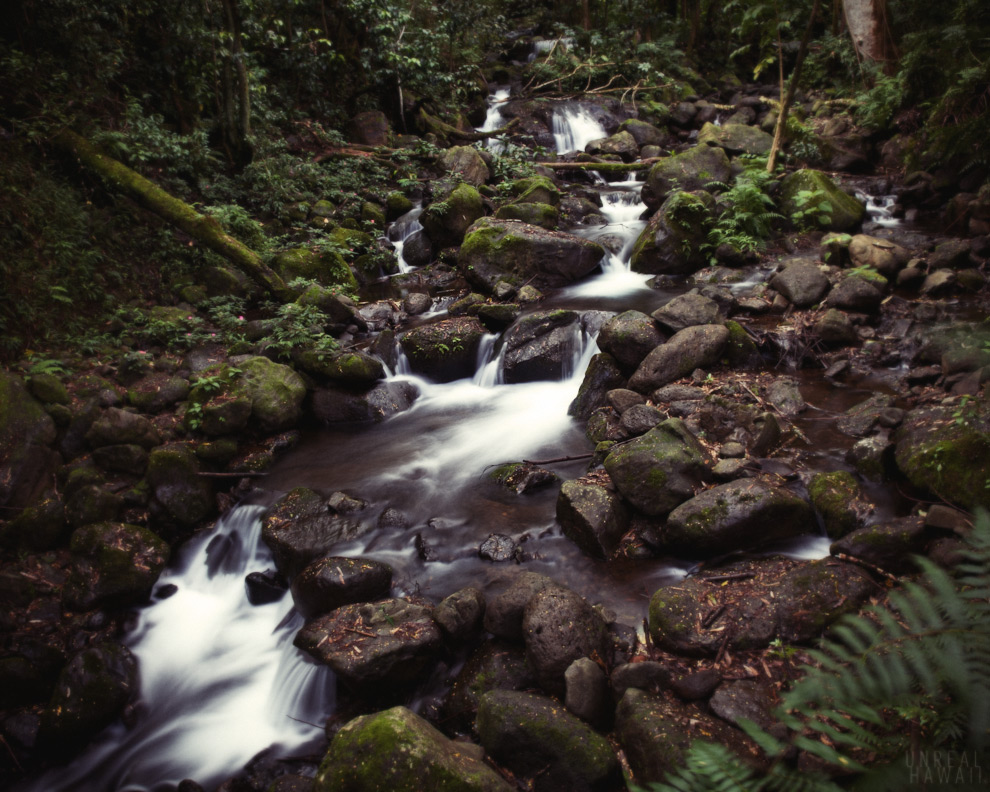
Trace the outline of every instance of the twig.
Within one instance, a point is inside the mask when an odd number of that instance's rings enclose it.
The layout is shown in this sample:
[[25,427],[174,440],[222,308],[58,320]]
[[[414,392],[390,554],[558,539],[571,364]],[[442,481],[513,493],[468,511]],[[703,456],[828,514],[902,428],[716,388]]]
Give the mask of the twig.
[[720,617],[727,607],[727,603],[723,603],[715,608],[707,614],[701,623],[702,629],[707,629]]
[[264,477],[268,473],[252,471],[245,471],[241,472],[235,471],[229,472],[199,472],[197,475],[201,477],[216,478],[238,478],[247,477],[251,478],[260,477]]
[[523,460],[524,464],[533,465],[545,465],[559,462],[572,461],[590,458],[595,454],[592,453],[586,453],[586,454],[567,456],[544,460],[535,461],[529,460]]
[[749,579],[755,577],[755,573],[751,572],[740,572],[742,573],[737,573],[714,576],[703,578],[706,582],[716,582],[731,581]]
[[875,565],[860,558],[843,553],[835,553],[834,557],[863,567],[894,582],[900,581],[898,577]]

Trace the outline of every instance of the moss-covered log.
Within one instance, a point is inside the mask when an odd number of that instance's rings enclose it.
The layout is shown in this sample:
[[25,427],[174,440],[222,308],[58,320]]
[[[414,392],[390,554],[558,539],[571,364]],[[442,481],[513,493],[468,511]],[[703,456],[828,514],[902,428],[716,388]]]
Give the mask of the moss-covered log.
[[519,120],[514,118],[507,124],[499,129],[486,131],[464,131],[429,114],[424,110],[420,108],[419,119],[426,129],[440,136],[453,137],[469,141],[477,141],[496,136],[507,132],[515,126]]
[[287,298],[289,292],[281,278],[266,265],[256,253],[226,233],[215,219],[198,213],[193,207],[173,196],[149,180],[118,161],[102,153],[89,141],[70,130],[62,130],[54,140],[57,146],[72,153],[84,167],[96,173],[112,187],[118,189],[214,252],[222,256],[247,274],[267,291],[281,298]]
[[612,162],[535,162],[535,166],[558,170],[592,170],[604,173],[625,173],[648,170],[657,162],[659,158],[649,158],[644,160],[632,163]]

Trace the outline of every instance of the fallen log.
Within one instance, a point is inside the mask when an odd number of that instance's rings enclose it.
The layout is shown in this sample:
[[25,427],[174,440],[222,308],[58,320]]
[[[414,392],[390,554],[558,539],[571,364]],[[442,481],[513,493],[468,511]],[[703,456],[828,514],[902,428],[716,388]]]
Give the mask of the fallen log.
[[64,129],[53,139],[56,145],[72,154],[83,167],[96,173],[110,186],[119,190],[146,208],[224,258],[244,272],[268,292],[284,300],[292,299],[282,279],[264,263],[258,255],[242,243],[225,232],[217,220],[199,213],[195,209],[120,162],[102,153],[89,141],[71,130]]
[[607,173],[626,173],[647,170],[661,158],[649,158],[641,161],[630,163],[606,162],[538,162],[533,165],[556,170],[592,170]]
[[427,129],[439,135],[454,137],[469,141],[477,141],[496,136],[507,132],[519,122],[519,118],[514,118],[507,124],[499,129],[486,131],[464,131],[429,114],[422,107],[419,112],[419,118]]

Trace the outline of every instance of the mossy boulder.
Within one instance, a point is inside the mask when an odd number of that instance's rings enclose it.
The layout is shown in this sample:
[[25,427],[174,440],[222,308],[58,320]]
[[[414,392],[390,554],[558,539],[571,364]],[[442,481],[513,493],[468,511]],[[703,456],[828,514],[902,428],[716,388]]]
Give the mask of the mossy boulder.
[[32,395],[43,404],[53,404],[68,405],[71,400],[67,389],[60,379],[52,374],[40,373],[31,375],[28,383],[28,387]]
[[420,216],[420,221],[432,242],[439,247],[448,247],[460,245],[471,225],[486,213],[481,195],[473,186],[462,182],[445,194],[441,193],[434,202],[428,205]]
[[547,697],[518,691],[496,690],[483,695],[479,703],[476,725],[480,741],[488,754],[518,777],[531,778],[535,792],[554,792],[566,790],[577,792],[605,791],[613,788],[620,780],[619,763],[609,742],[556,701]]
[[360,352],[345,352],[326,356],[314,350],[305,350],[294,356],[294,361],[299,368],[320,380],[349,385],[369,387],[385,377],[385,368],[379,359]]
[[862,488],[851,473],[847,471],[833,471],[815,474],[809,483],[808,490],[811,504],[820,515],[828,535],[833,538],[840,538],[862,526],[865,517],[873,509],[866,500]]
[[495,218],[501,220],[514,220],[552,230],[557,228],[559,221],[559,212],[555,207],[548,204],[529,202],[516,202],[499,207],[495,213]]
[[544,176],[537,175],[517,180],[511,184],[510,191],[515,203],[536,203],[557,207],[561,200],[561,193],[554,183],[548,178]]
[[491,176],[489,169],[478,150],[470,146],[455,146],[446,150],[440,157],[438,163],[439,167],[445,171],[449,171],[464,182],[476,188],[488,181]]
[[645,357],[665,340],[652,316],[630,309],[611,318],[601,328],[597,341],[599,348],[612,357],[622,370],[630,373],[636,370]]
[[129,444],[138,445],[146,449],[150,449],[162,443],[160,435],[150,420],[136,413],[114,407],[110,407],[102,412],[86,433],[86,442],[94,449],[105,446]]
[[386,197],[386,216],[388,221],[393,221],[412,210],[415,206],[412,200],[400,191],[392,191]]
[[850,239],[848,249],[850,263],[853,267],[864,268],[875,271],[886,277],[893,277],[906,266],[911,257],[911,252],[899,245],[888,240],[875,237],[864,234],[857,234]]
[[340,254],[334,251],[321,251],[301,247],[283,251],[275,256],[271,266],[286,283],[298,278],[313,280],[324,286],[338,286],[352,291],[359,287],[354,274]]
[[148,457],[147,479],[152,493],[151,507],[153,524],[157,530],[166,533],[175,531],[179,536],[215,514],[216,505],[212,486],[208,479],[199,476],[200,464],[194,452],[189,447],[177,445],[157,448]]
[[670,333],[675,333],[687,327],[701,325],[718,323],[724,318],[720,306],[714,300],[699,293],[690,292],[676,297],[662,307],[651,314],[652,318],[663,328]]
[[659,128],[648,122],[637,119],[627,119],[619,125],[618,130],[624,132],[628,132],[634,139],[637,145],[641,147],[649,145],[656,146],[661,146],[667,141],[667,135],[664,130]]
[[865,205],[844,191],[830,178],[819,170],[802,169],[788,175],[782,180],[778,205],[783,213],[790,216],[808,209],[824,201],[829,205],[827,209],[814,214],[826,217],[826,222],[818,225],[833,231],[850,231],[858,227],[862,222],[866,213]]
[[611,451],[604,461],[604,466],[614,484],[624,499],[641,512],[651,516],[665,516],[677,506],[693,496],[695,488],[706,474],[706,452],[680,419],[667,419],[657,427]]
[[669,193],[662,206],[650,219],[633,246],[630,262],[633,271],[648,274],[691,274],[706,265],[707,258],[702,249],[711,220],[711,210],[710,201],[701,196],[685,191],[674,191]]
[[412,383],[399,381],[384,381],[367,390],[356,390],[352,387],[330,385],[326,387],[317,388],[313,393],[311,407],[313,415],[317,420],[326,425],[379,422],[392,415],[407,409],[412,405],[419,393],[418,389]]
[[919,571],[915,558],[924,552],[932,536],[926,528],[925,518],[918,516],[909,516],[854,530],[831,544],[830,551],[833,555],[846,555],[873,565],[891,574],[908,575]]
[[68,530],[64,502],[53,492],[49,492],[39,501],[24,509],[0,529],[0,542],[3,546],[41,551],[55,549],[67,538]]
[[827,294],[831,286],[828,278],[817,264],[800,260],[794,260],[783,265],[783,269],[770,280],[770,286],[782,294],[789,302],[798,307],[808,307],[817,303]]
[[620,497],[606,489],[596,485],[584,484],[577,480],[563,482],[556,504],[556,517],[565,535],[577,544],[585,553],[598,558],[609,558],[617,548],[629,525],[627,510]]
[[694,146],[686,151],[660,160],[649,171],[642,193],[643,200],[650,209],[657,209],[672,192],[679,190],[689,192],[696,190],[705,190],[712,182],[727,183],[731,178],[731,165],[723,148],[707,146]]
[[669,552],[691,558],[704,557],[751,549],[762,544],[816,531],[817,525],[813,512],[808,502],[765,478],[749,478],[723,484],[702,492],[671,510],[661,534],[661,542]]
[[878,588],[867,571],[853,564],[839,563],[826,559],[811,562],[792,570],[783,578],[777,591],[779,628],[778,635],[784,643],[801,643],[819,640],[826,629],[843,615],[857,611]]
[[730,154],[741,154],[764,155],[769,152],[773,141],[773,137],[760,129],[749,125],[734,123],[726,123],[720,126],[710,123],[705,123],[699,132],[697,142],[699,146],[704,145],[720,147]]
[[413,371],[440,382],[470,377],[474,373],[479,345],[487,332],[477,318],[464,316],[446,319],[416,327],[405,333],[400,339],[400,346],[407,357]]
[[70,525],[77,527],[92,523],[116,520],[122,511],[124,506],[123,498],[119,494],[112,492],[104,485],[93,484],[81,487],[76,490],[66,499],[65,516]]
[[39,496],[48,485],[59,463],[58,454],[50,447],[56,438],[56,428],[53,420],[30,394],[19,378],[0,370],[0,506],[18,507],[27,506]]
[[516,383],[540,380],[559,380],[568,374],[576,351],[578,312],[558,308],[558,310],[539,312],[523,317],[502,336],[505,349],[503,360],[503,375],[506,383]]
[[137,604],[146,600],[169,558],[169,547],[160,537],[146,528],[129,524],[108,522],[86,525],[76,530],[71,537],[72,568],[63,591],[63,603],[71,610],[86,610],[106,606],[124,606]]
[[187,398],[190,390],[189,382],[186,378],[163,372],[157,372],[144,377],[132,385],[127,392],[127,399],[128,403],[144,413],[157,414],[171,407]]
[[586,370],[577,395],[568,408],[568,414],[586,422],[597,409],[606,406],[608,392],[625,384],[625,376],[612,355],[603,352],[593,356]]
[[479,702],[483,695],[493,690],[525,690],[535,688],[538,683],[521,647],[498,640],[489,640],[478,647],[465,663],[455,680],[443,704],[443,714],[446,721],[457,727],[469,729],[473,726]]
[[646,356],[629,380],[629,388],[642,393],[648,393],[685,376],[700,368],[707,368],[719,362],[729,340],[729,331],[723,324],[691,326],[677,332],[665,343],[657,347]]
[[501,280],[517,285],[526,284],[541,289],[565,286],[587,275],[599,266],[606,251],[597,243],[569,234],[549,230],[517,221],[482,218],[472,225],[468,230],[458,255],[458,267],[471,284],[490,293]]
[[621,130],[608,137],[590,142],[585,148],[590,154],[618,157],[625,162],[630,162],[638,156],[640,147],[633,135],[625,130]]
[[385,711],[359,717],[345,724],[335,736],[321,764],[312,787],[313,792],[378,792],[385,789],[395,792],[419,792],[426,790],[441,792],[512,792],[513,788],[475,754],[467,744],[452,741],[424,720],[405,707],[395,707]]
[[247,397],[251,403],[251,417],[264,432],[276,432],[293,427],[301,416],[303,402],[306,395],[306,385],[300,376],[288,366],[274,362],[265,357],[257,356],[238,361],[236,367],[240,370],[230,387],[231,397]]

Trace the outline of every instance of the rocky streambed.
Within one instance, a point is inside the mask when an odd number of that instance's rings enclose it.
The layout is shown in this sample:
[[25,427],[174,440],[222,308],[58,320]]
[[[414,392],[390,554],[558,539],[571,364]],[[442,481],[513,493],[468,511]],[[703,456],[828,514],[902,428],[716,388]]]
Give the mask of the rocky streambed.
[[[950,567],[974,508],[988,505],[989,409],[981,388],[987,368],[985,195],[939,192],[922,173],[900,186],[893,210],[869,198],[894,192],[885,177],[861,175],[879,155],[876,141],[833,125],[828,172],[798,168],[778,181],[776,204],[793,217],[814,194],[821,230],[782,233],[763,256],[704,247],[718,192],[766,142],[758,126],[772,108],[753,92],[725,98],[735,117],[702,100],[676,103],[665,126],[634,119],[628,106],[594,106],[586,112],[604,131],[579,153],[561,151],[556,167],[495,192],[487,152],[451,146],[420,211],[396,198],[378,210],[407,225],[386,279],[358,266],[369,301],[356,303],[332,291],[341,262],[285,256],[278,266],[324,282],[300,293],[299,303],[320,306],[346,350],[328,355],[299,350],[286,359],[258,344],[232,350],[208,345],[177,355],[164,343],[68,380],[54,375],[2,376],[4,544],[3,701],[4,773],[27,789],[289,789],[467,788],[609,789],[661,779],[695,738],[714,739],[759,764],[760,750],[736,725],[742,716],[772,728],[772,706],[801,661],[839,616],[883,599],[892,580],[913,574],[916,552]],[[554,132],[550,105],[509,102],[519,144],[548,144]],[[657,158],[640,182],[605,182],[583,169]],[[971,233],[950,237],[931,231],[941,219]],[[40,772],[79,754],[69,767]]]

